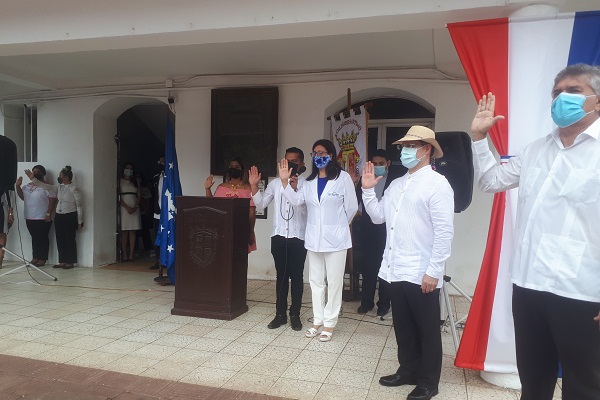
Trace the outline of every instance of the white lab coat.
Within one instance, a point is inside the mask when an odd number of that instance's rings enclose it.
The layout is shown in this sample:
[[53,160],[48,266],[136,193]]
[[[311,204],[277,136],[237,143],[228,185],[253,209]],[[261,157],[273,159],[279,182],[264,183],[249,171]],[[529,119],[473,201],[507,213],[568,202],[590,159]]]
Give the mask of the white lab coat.
[[290,203],[295,206],[306,204],[307,210],[307,221],[305,237],[305,248],[310,251],[317,252],[333,252],[347,249],[352,247],[352,243],[349,226],[358,209],[358,204],[355,192],[355,187],[349,174],[342,170],[337,179],[328,181],[319,201],[318,192],[318,178],[308,181],[296,193],[288,184],[283,193]]

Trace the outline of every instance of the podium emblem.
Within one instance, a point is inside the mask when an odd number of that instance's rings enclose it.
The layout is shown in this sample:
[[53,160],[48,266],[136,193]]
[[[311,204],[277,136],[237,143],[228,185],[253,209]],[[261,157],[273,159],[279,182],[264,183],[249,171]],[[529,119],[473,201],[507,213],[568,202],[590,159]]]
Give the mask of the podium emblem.
[[189,245],[190,253],[189,255],[194,264],[198,265],[201,269],[208,267],[215,261],[217,252],[218,240],[218,235],[215,230],[205,229],[192,229],[189,236]]

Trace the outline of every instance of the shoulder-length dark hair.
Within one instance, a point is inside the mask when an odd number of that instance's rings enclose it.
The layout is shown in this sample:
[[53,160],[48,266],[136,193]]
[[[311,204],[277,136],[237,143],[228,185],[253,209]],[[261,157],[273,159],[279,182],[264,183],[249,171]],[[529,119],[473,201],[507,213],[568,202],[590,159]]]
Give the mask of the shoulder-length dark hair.
[[[232,159],[228,165],[228,166],[234,161],[238,162],[240,164],[242,173],[241,180],[242,178],[242,183],[248,183],[248,175],[241,157],[236,157]],[[232,179],[231,178],[228,172],[229,166],[223,178],[223,182],[228,182]]]
[[[316,146],[323,146],[326,150],[331,159],[325,168],[327,176],[327,180],[334,180],[338,178],[342,169],[340,165],[337,160],[337,156],[335,147],[333,143],[329,140],[325,139],[320,139],[315,142],[312,147],[313,154]],[[315,165],[313,160],[312,165],[312,170],[310,175],[306,179],[310,181],[314,179],[318,176],[319,170]],[[313,155],[311,154],[311,160]]]

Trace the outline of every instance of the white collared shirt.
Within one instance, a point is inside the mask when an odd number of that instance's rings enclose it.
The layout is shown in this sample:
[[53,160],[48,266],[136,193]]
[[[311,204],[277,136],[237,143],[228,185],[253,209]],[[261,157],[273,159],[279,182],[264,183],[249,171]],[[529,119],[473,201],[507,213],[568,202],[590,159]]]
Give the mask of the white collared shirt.
[[383,197],[378,202],[374,189],[363,189],[363,203],[374,224],[386,223],[386,244],[379,273],[379,277],[388,282],[406,281],[420,285],[425,274],[438,279],[437,288],[442,287],[445,264],[451,253],[451,245],[453,237],[454,193],[446,178],[427,165],[412,174],[408,173],[392,182],[385,191]]
[[[297,238],[301,240],[305,240],[306,220],[306,207],[304,204],[297,206],[292,206],[289,202],[283,195],[284,188],[280,179],[276,178],[268,184],[263,194],[259,191],[252,196],[256,209],[260,211],[268,207],[273,200],[274,202],[273,228],[271,237],[276,235],[288,238]],[[305,184],[305,178],[300,176],[298,179],[298,191]]]
[[74,212],[77,212],[78,224],[83,224],[83,195],[77,186],[73,182],[69,184],[61,184],[56,187],[53,185],[39,181],[33,177],[32,182],[36,185],[48,190],[57,190],[57,198],[58,200],[56,208],[56,214],[66,214]]
[[498,192],[519,186],[514,241],[515,245],[511,261],[511,280],[518,286],[535,290],[550,292],[563,297],[600,303],[600,118],[576,138],[572,146],[564,149],[557,129],[550,134],[527,145],[518,156],[512,157],[506,164],[498,165],[485,140],[473,142],[474,166],[480,189],[486,192]]

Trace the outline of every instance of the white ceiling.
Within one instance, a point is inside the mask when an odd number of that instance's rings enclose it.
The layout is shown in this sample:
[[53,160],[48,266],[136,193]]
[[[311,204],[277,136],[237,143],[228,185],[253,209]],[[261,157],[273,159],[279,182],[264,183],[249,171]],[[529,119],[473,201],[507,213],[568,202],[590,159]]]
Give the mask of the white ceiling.
[[[437,13],[419,13],[419,18],[409,15],[390,17],[381,15],[374,19],[349,19],[337,29],[327,30],[315,23],[276,25],[269,34],[244,34],[258,30],[239,29],[232,34],[224,32],[220,37],[217,33],[218,29],[179,35],[173,32],[161,32],[133,37],[107,37],[105,33],[98,31],[98,38],[93,37],[62,40],[21,39],[17,36],[0,40],[0,101],[18,101],[39,96],[41,91],[57,94],[69,89],[95,88],[113,88],[119,85],[164,85],[167,79],[175,79],[175,86],[190,81],[190,77],[201,76],[211,78],[229,75],[261,75],[268,76],[306,73],[313,74],[338,71],[388,70],[392,75],[406,69],[438,70],[442,72],[427,75],[433,78],[440,78],[444,76],[463,78],[464,74],[448,33],[440,21],[463,20],[506,16],[515,10],[515,3],[523,3],[518,0],[505,2],[491,1],[503,5],[481,9],[475,8],[461,14],[454,10]],[[10,22],[14,24],[14,18],[23,18],[21,27],[27,25],[27,15],[17,1],[5,0],[12,9]],[[560,10],[600,8],[597,1],[571,1]],[[50,30],[56,26],[51,21],[48,26],[40,28]],[[68,16],[61,13],[60,17],[68,24]],[[0,35],[4,23],[0,18]],[[210,32],[213,39],[205,40]],[[65,3],[69,0],[55,0]],[[350,24],[356,28],[347,29]]]

